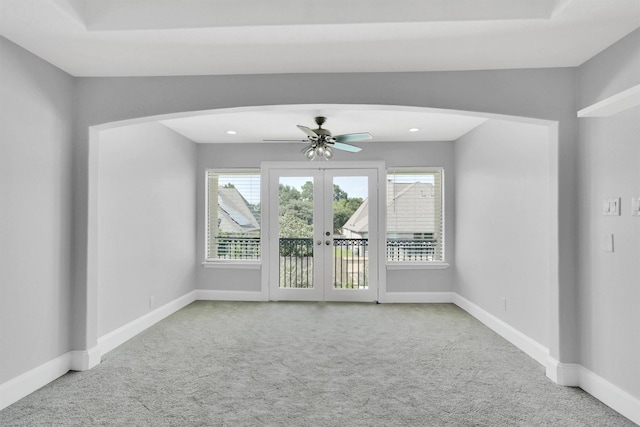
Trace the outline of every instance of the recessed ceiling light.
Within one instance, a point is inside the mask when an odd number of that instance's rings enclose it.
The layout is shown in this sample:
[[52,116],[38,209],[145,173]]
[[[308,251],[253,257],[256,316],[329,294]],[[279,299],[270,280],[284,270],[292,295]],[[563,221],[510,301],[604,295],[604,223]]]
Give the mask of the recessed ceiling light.
[[409,129],[409,132],[417,132],[421,129],[417,128],[413,128]]
[[236,131],[232,130],[227,130],[226,133],[230,135],[236,135],[237,133]]

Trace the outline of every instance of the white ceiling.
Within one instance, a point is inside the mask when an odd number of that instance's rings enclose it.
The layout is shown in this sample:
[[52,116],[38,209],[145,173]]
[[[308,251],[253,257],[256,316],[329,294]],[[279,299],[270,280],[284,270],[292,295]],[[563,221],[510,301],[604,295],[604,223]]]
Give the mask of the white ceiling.
[[640,0],[271,0],[0,0],[0,34],[74,76],[200,75],[311,72],[354,72],[464,70],[577,66],[640,26]]
[[[467,70],[562,67],[578,66],[640,26],[640,0],[238,0],[0,0],[0,34],[73,76],[149,76],[229,74]],[[223,112],[162,122],[197,142],[256,142],[265,139],[295,139],[301,136],[296,124],[313,127],[313,116],[326,115],[329,119],[326,126],[335,134],[370,131],[377,141],[427,140],[453,140],[484,121],[463,116],[383,109],[372,110],[334,106],[300,106],[260,111]],[[407,133],[410,127],[420,128],[421,132]],[[226,135],[225,130],[238,131],[234,136]]]
[[[306,140],[306,136],[295,125],[302,125],[315,129],[314,116],[324,116],[328,121],[322,126],[336,135],[351,133],[368,132],[372,134],[375,142],[424,141],[453,141],[486,121],[488,119],[473,116],[425,111],[424,109],[413,109],[384,107],[336,105],[328,106],[304,105],[284,107],[275,107],[268,109],[233,111],[220,111],[202,115],[161,121],[166,126],[198,143],[239,143],[266,142],[263,140],[291,140],[295,142]],[[358,146],[372,142],[353,143]],[[226,131],[236,131],[230,135]],[[411,128],[419,130],[411,132]]]

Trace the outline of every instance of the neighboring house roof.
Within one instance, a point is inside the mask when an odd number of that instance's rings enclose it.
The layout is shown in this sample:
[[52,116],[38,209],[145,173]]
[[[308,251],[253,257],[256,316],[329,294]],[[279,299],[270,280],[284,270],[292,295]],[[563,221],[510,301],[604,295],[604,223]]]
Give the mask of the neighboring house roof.
[[252,209],[249,204],[236,188],[218,187],[218,213],[219,227],[222,232],[231,233],[246,233],[260,230],[260,225],[259,214]]
[[[402,234],[425,233],[434,233],[435,229],[434,219],[435,207],[434,188],[433,184],[420,182],[410,183],[396,183],[388,181],[387,186],[387,233]],[[344,229],[360,234],[368,232],[368,199],[365,200],[344,225]]]
[[368,232],[368,198],[363,201],[363,202],[347,221],[342,228],[360,234]]

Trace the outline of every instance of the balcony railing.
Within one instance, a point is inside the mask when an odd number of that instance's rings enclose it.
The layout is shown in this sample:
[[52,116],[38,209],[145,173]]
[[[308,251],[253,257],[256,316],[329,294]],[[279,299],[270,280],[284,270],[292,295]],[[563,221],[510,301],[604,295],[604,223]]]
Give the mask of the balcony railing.
[[437,240],[433,239],[388,239],[386,245],[386,257],[387,261],[436,261],[436,256]]
[[259,260],[261,248],[260,237],[232,236],[215,237],[215,244],[217,245],[217,249],[212,250],[213,253],[217,253],[217,259],[226,260]]
[[[368,239],[333,237],[333,275],[334,287],[350,289],[365,289],[368,285]],[[280,287],[295,288],[306,288],[313,287],[313,238],[279,238],[280,275]],[[432,239],[425,240],[407,239],[388,239],[386,246],[386,261],[436,261],[436,253],[437,241]],[[253,260],[260,260],[260,237],[233,237],[225,236],[216,239],[218,259]]]
[[[333,284],[334,288],[351,289],[366,289],[368,285],[368,239],[338,238],[333,238]],[[306,288],[313,287],[313,238],[280,238],[280,268],[280,287],[289,288]]]

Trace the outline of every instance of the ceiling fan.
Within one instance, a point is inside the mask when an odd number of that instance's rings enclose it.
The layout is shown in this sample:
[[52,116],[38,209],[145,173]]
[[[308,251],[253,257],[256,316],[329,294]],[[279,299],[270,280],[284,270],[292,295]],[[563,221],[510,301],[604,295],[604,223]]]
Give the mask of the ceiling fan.
[[[360,133],[345,134],[333,136],[329,130],[321,127],[327,121],[326,117],[320,116],[314,118],[318,128],[314,129],[300,125],[296,126],[307,135],[308,139],[301,142],[311,142],[300,151],[310,160],[317,158],[324,158],[326,161],[333,157],[333,149],[336,149],[351,152],[360,152],[361,148],[348,143],[352,142],[372,139],[372,135],[366,132]],[[274,141],[272,140],[264,140],[267,141]]]

